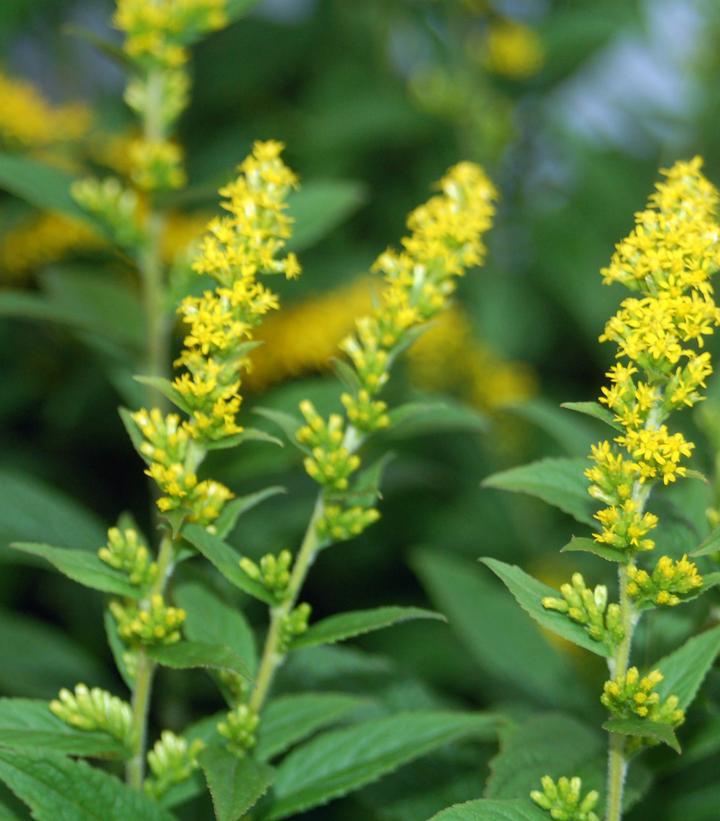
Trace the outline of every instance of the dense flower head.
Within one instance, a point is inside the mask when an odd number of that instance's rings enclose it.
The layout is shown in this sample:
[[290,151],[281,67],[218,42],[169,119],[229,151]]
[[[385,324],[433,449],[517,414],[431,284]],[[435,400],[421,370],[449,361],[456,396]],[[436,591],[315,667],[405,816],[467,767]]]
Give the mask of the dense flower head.
[[621,432],[612,442],[601,442],[592,452],[593,466],[585,472],[591,482],[590,494],[609,506],[595,515],[602,528],[594,537],[599,541],[620,549],[649,550],[655,545],[646,535],[657,521],[643,510],[651,485],[661,481],[665,486],[687,475],[686,461],[695,446],[680,433],[672,433],[664,422],[672,412],[699,402],[712,368],[709,354],[701,348],[720,322],[720,310],[715,304],[710,277],[720,265],[720,229],[716,217],[718,192],[702,175],[700,157],[663,171],[665,180],[658,184],[645,210],[635,215],[635,227],[630,236],[618,244],[609,266],[602,271],[605,283],[619,282],[638,294],[624,300],[617,314],[609,320],[600,339],[617,344],[617,362],[608,372],[609,386],[603,387],[600,401],[610,409]]
[[628,594],[637,605],[647,604],[673,606],[679,605],[688,594],[697,593],[703,586],[703,578],[699,573],[696,565],[685,556],[675,562],[671,557],[662,556],[651,573],[633,566],[628,568]]
[[167,67],[176,67],[183,64],[187,58],[185,46],[207,32],[224,27],[227,23],[226,0],[153,0],[118,0],[114,21],[114,26],[126,34],[125,49],[128,55],[142,63]]
[[625,674],[621,674],[608,681],[604,685],[601,702],[613,716],[620,718],[646,718],[651,721],[676,726],[684,721],[684,712],[678,708],[678,698],[672,694],[662,701],[655,689],[664,678],[660,670],[654,670],[642,677],[636,667],[630,667]]
[[599,821],[599,816],[593,811],[599,800],[599,793],[595,790],[590,791],[584,796],[582,792],[582,780],[577,776],[570,778],[562,776],[556,782],[547,774],[541,780],[542,790],[533,790],[530,794],[531,799],[540,807],[548,812],[554,821]]

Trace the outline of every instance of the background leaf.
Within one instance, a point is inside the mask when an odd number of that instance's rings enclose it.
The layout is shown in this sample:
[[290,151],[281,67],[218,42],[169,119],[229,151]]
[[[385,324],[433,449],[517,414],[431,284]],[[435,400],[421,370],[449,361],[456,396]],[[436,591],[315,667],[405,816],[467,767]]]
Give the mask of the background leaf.
[[212,798],[216,818],[220,821],[237,821],[249,810],[268,789],[272,782],[274,772],[271,767],[258,762],[247,756],[240,758],[223,748],[211,746],[203,750],[198,757],[205,774]]

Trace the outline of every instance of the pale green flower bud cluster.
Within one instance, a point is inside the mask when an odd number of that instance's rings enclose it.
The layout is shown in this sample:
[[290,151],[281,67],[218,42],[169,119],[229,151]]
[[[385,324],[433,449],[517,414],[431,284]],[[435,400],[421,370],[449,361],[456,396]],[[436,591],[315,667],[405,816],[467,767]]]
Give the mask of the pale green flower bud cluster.
[[139,606],[133,602],[124,604],[116,600],[110,603],[109,608],[117,624],[120,637],[129,644],[153,645],[160,644],[174,644],[181,639],[180,628],[186,617],[185,610],[167,605],[163,596],[158,593],[150,597],[147,607]]
[[285,600],[291,576],[291,572],[293,557],[289,550],[283,550],[276,556],[272,554],[267,554],[260,559],[259,565],[247,557],[243,557],[240,561],[240,568],[253,579],[260,582],[274,597],[279,602]]
[[242,675],[230,670],[219,670],[216,675],[219,681],[225,689],[230,699],[231,703],[238,703],[242,701],[246,698],[248,689],[248,682]]
[[123,186],[119,179],[112,176],[103,180],[88,178],[76,181],[71,188],[72,197],[83,209],[95,217],[121,247],[132,248],[142,243],[143,237],[139,222],[139,203],[137,195],[134,191]]
[[136,76],[128,82],[124,95],[124,99],[128,106],[140,117],[144,117],[154,107],[159,106],[159,111],[152,111],[153,115],[159,115],[165,129],[171,127],[187,106],[189,101],[190,81],[186,70],[179,70],[168,70],[153,78],[154,87],[150,89],[148,78],[144,76]]
[[112,567],[126,574],[131,584],[144,589],[150,586],[157,576],[157,566],[155,562],[151,561],[149,551],[142,539],[134,529],[130,528],[122,530],[118,528],[110,528],[108,532],[108,539],[107,546],[100,548],[98,555],[101,560]]
[[387,413],[387,404],[381,400],[374,400],[366,389],[362,388],[354,395],[347,393],[341,394],[341,401],[346,410],[349,421],[357,428],[367,434],[389,426],[390,418]]
[[546,597],[542,599],[543,607],[566,615],[573,621],[583,626],[590,637],[611,647],[621,642],[624,637],[624,631],[620,606],[614,603],[608,604],[606,587],[600,584],[593,589],[587,588],[582,574],[575,572],[571,578],[571,582],[561,585],[562,598]]
[[582,780],[578,777],[561,777],[555,782],[550,776],[546,775],[541,779],[542,791],[535,790],[530,793],[532,800],[540,807],[548,812],[551,818],[557,821],[599,821],[598,815],[593,811],[599,801],[599,793],[593,790],[582,796]]
[[306,603],[301,603],[291,611],[284,618],[280,628],[281,632],[279,644],[281,652],[285,652],[296,637],[302,635],[308,628],[308,623],[311,612],[311,606]]
[[218,731],[228,742],[228,749],[235,754],[242,757],[257,744],[256,732],[259,722],[259,716],[247,704],[241,704],[229,712],[223,721],[219,722],[217,726]]
[[671,695],[661,702],[659,694],[653,690],[664,678],[660,670],[653,670],[646,676],[641,677],[636,667],[630,667],[625,675],[620,675],[604,684],[601,702],[613,716],[620,718],[631,718],[635,717],[646,718],[653,722],[677,726],[684,721],[684,711],[678,708],[679,702],[677,696]]
[[380,512],[375,508],[365,508],[358,506],[344,508],[339,505],[326,505],[322,515],[317,524],[317,531],[320,537],[337,542],[346,540],[358,535],[380,518]]
[[351,453],[345,444],[344,419],[340,414],[331,414],[326,422],[317,412],[312,403],[306,400],[299,405],[307,424],[297,431],[297,441],[311,449],[311,455],[304,460],[305,470],[311,478],[329,490],[342,492],[348,489],[350,475],[360,466],[360,457]]
[[89,731],[103,730],[121,743],[130,750],[132,746],[132,713],[130,705],[108,692],[99,688],[90,689],[81,683],[76,685],[74,693],[66,689],[60,691],[57,699],[51,701],[49,706],[54,715],[73,727]]
[[154,778],[147,779],[144,786],[149,795],[155,798],[160,797],[173,785],[187,780],[199,766],[197,756],[205,746],[203,740],[197,739],[190,743],[182,737],[176,735],[166,729],[147,755],[148,764]]

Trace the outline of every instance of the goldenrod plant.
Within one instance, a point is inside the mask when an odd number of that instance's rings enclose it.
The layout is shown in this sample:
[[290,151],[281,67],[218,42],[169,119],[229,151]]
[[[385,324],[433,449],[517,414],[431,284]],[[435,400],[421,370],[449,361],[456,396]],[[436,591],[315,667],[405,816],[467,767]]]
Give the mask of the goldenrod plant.
[[[718,192],[702,173],[702,160],[698,157],[667,168],[644,210],[635,215],[635,228],[618,244],[610,263],[602,272],[604,284],[619,284],[630,290],[599,339],[616,345],[615,362],[607,373],[609,385],[602,388],[600,402],[572,402],[564,407],[603,422],[613,433],[592,447],[589,466],[580,473],[575,464],[551,459],[495,475],[485,482],[492,487],[532,493],[573,513],[580,520],[594,524],[593,537],[575,536],[562,552],[589,554],[618,569],[616,583],[589,585],[584,573],[576,572],[557,591],[514,566],[491,558],[483,561],[501,579],[523,609],[545,629],[605,659],[609,674],[600,692],[608,748],[606,773],[602,773],[600,757],[579,771],[546,771],[525,800],[516,801],[517,818],[547,817],[572,821],[618,821],[637,798],[637,783],[628,782],[646,749],[663,744],[679,753],[685,717],[720,648],[720,627],[708,628],[659,660],[648,659],[636,639],[639,630],[666,610],[696,599],[720,581],[718,573],[703,573],[694,559],[709,552],[707,544],[698,546],[694,556],[688,556],[671,531],[662,530],[662,517],[654,511],[667,487],[706,480],[687,466],[695,446],[675,427],[677,414],[705,399],[706,382],[712,371],[711,356],[705,346],[720,321],[710,278],[720,265],[720,225],[717,220]],[[574,506],[568,497],[589,494],[594,507]]]
[[[17,541],[14,550],[43,561],[76,582],[107,595],[104,624],[114,662],[128,692],[123,696],[98,683],[69,681],[50,702],[8,699],[2,708],[16,731],[2,734],[0,778],[37,818],[209,817],[210,807],[218,819],[288,817],[351,792],[455,738],[495,739],[500,721],[494,714],[430,708],[377,715],[361,697],[331,691],[277,692],[276,680],[286,660],[304,648],[321,647],[414,619],[443,619],[435,612],[412,606],[386,606],[315,619],[304,583],[320,551],[361,534],[380,518],[380,483],[388,454],[366,461],[365,446],[373,438],[382,452],[388,445],[378,435],[428,410],[419,402],[393,407],[383,393],[396,360],[451,304],[459,276],[483,264],[498,193],[480,166],[465,161],[455,165],[438,181],[434,195],[410,214],[400,248],[383,251],[373,267],[373,293],[337,350],[336,370],[343,384],[334,412],[321,413],[309,398],[300,402],[297,414],[257,407],[262,429],[248,425],[243,388],[264,319],[280,309],[280,297],[267,284],[272,277],[293,281],[302,273],[297,254],[288,248],[295,223],[288,204],[300,181],[283,159],[284,146],[276,140],[256,141],[232,180],[219,189],[221,214],[210,218],[191,258],[192,277],[179,292],[162,259],[170,192],[186,184],[181,151],[172,134],[178,117],[189,101],[188,47],[195,39],[228,23],[233,6],[222,0],[120,0],[113,23],[124,35],[123,52],[132,69],[124,99],[141,120],[141,135],[129,150],[131,184],[117,177],[76,179],[66,193],[138,273],[145,314],[144,355],[137,378],[148,401],[119,411],[123,424],[152,484],[153,528],[147,533],[126,513],[107,532],[106,543],[94,551]],[[277,431],[300,453],[305,472],[318,488],[300,546],[253,558],[226,541],[245,512],[283,490],[275,485],[240,496],[215,477],[213,455],[248,445],[278,447]],[[151,706],[165,703],[161,670],[207,669],[216,688],[208,715],[187,726]],[[254,632],[240,607],[230,606],[217,591],[225,589],[267,607],[260,652],[256,656]],[[179,354],[171,356],[173,327],[183,339]],[[93,768],[77,758],[100,759]],[[186,565],[185,583],[174,583]]]

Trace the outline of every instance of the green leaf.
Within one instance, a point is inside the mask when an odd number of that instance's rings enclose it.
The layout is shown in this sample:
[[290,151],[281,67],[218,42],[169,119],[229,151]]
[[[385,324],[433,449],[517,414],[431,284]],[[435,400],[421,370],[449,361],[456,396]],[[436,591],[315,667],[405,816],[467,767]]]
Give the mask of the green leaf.
[[350,216],[365,200],[365,187],[356,182],[345,180],[315,180],[304,183],[301,189],[291,194],[288,203],[288,214],[295,220],[292,237],[288,242],[288,249],[296,252],[312,246]]
[[104,592],[136,598],[140,597],[141,591],[129,583],[125,575],[104,563],[96,553],[51,546],[46,544],[15,542],[10,547],[25,554],[45,559],[60,572],[69,578],[87,587]]
[[546,434],[570,456],[586,456],[597,436],[593,428],[586,420],[567,414],[559,405],[542,398],[531,398],[515,404],[506,405],[505,411],[519,417],[533,425]]
[[681,749],[674,730],[669,724],[655,722],[638,717],[639,718],[613,718],[606,721],[602,726],[607,732],[634,737],[647,738],[665,744],[680,754]]
[[141,792],[127,787],[115,777],[83,762],[71,759],[61,754],[45,751],[34,753],[0,748],[0,779],[23,801],[28,805],[36,821],[64,821],[126,819],[137,821],[172,821],[173,817]]
[[170,380],[161,377],[140,375],[134,375],[134,380],[139,383],[153,388],[160,394],[165,397],[177,407],[186,413],[190,414],[190,408],[182,396],[175,388]]
[[113,757],[124,757],[125,751],[122,745],[107,733],[100,731],[87,731],[73,728],[52,713],[47,701],[17,698],[1,698],[0,703],[0,747],[9,747],[14,749],[45,750],[71,755]]
[[560,552],[585,552],[590,553],[611,562],[616,562],[622,564],[627,564],[629,558],[628,551],[613,548],[602,544],[590,538],[573,536],[568,544],[563,547]]
[[485,432],[488,427],[488,419],[474,408],[460,403],[448,398],[441,401],[411,402],[392,409],[389,413],[392,435],[397,438],[404,438],[414,436],[457,431],[463,432]]
[[132,417],[132,412],[125,407],[119,407],[118,410],[121,420],[132,443],[134,448],[138,454],[146,464],[151,465],[151,460],[142,452],[141,448],[145,441],[143,436]]
[[76,548],[95,550],[106,540],[106,529],[99,518],[59,490],[27,474],[21,475],[9,470],[0,470],[0,497],[2,501],[0,508],[0,544],[6,545],[13,541],[68,541]]
[[693,557],[697,557],[714,554],[720,551],[720,527],[712,531],[707,538],[702,541],[698,547],[689,554]]
[[215,566],[220,573],[229,581],[243,591],[269,604],[274,604],[274,599],[264,586],[252,578],[242,570],[239,564],[241,556],[231,547],[218,537],[209,533],[205,528],[192,523],[183,529],[183,537]]
[[531,803],[530,799],[524,800],[502,800],[481,799],[452,806],[433,816],[429,821],[548,821],[549,816],[542,810]]
[[291,647],[294,649],[325,644],[330,644],[387,627],[397,623],[414,619],[437,619],[445,621],[445,617],[438,613],[420,608],[411,607],[387,606],[368,610],[347,612],[326,618],[312,625],[308,630],[293,641]]
[[0,154],[0,188],[20,198],[42,210],[60,213],[89,223],[94,227],[98,227],[85,212],[72,199],[70,191],[74,178],[65,172],[37,161],[13,154]]
[[295,416],[284,411],[263,407],[254,407],[253,412],[267,419],[279,427],[285,435],[289,443],[293,445],[304,452],[308,451],[298,441],[296,436],[297,432],[303,424],[301,420]]
[[288,491],[282,486],[271,486],[260,491],[233,499],[224,506],[220,515],[214,522],[215,535],[222,539],[232,532],[240,516],[247,512],[267,499],[279,494],[284,494]]
[[254,428],[245,428],[239,433],[216,441],[204,443],[204,447],[208,450],[221,450],[239,446],[241,444],[248,441],[257,441],[284,447],[284,443],[279,439],[262,430]]
[[268,819],[284,818],[343,796],[452,741],[472,737],[489,741],[496,736],[499,721],[497,716],[443,711],[401,713],[328,732],[292,751],[278,767],[273,800],[266,815]]
[[544,608],[541,600],[547,596],[558,598],[560,594],[555,590],[530,576],[517,566],[509,565],[495,559],[485,558],[480,561],[496,574],[505,585],[525,612],[539,624],[575,644],[601,656],[608,656],[611,652],[602,642],[596,641],[589,636],[583,627],[566,616],[555,611]]
[[125,70],[133,69],[133,63],[122,48],[112,41],[83,26],[75,24],[68,24],[63,26],[61,30],[62,34],[77,38],[95,47],[98,51],[111,59]]
[[174,599],[186,612],[187,616],[184,625],[184,630],[189,639],[195,642],[206,642],[229,647],[242,659],[249,673],[254,676],[257,662],[254,635],[249,625],[241,612],[222,601],[217,594],[197,582],[189,582],[174,588]]
[[[531,790],[539,787],[541,778],[546,774],[557,780],[559,776],[584,774],[605,751],[605,741],[599,733],[567,715],[555,713],[546,713],[530,717],[508,733],[503,734],[500,750],[490,763],[490,775],[487,781],[485,793],[486,797],[494,799],[526,799]],[[592,777],[601,780],[604,771],[599,769]],[[590,789],[589,784],[583,783],[584,788]]]
[[340,380],[345,386],[349,390],[353,392],[358,392],[362,387],[362,383],[355,369],[345,359],[337,358],[333,358],[331,362],[333,369]]
[[567,513],[583,524],[593,525],[593,502],[588,493],[588,483],[584,475],[587,464],[586,460],[580,459],[559,458],[543,460],[497,473],[485,479],[481,484],[486,487],[528,494],[558,508]]
[[672,694],[677,696],[680,709],[687,710],[720,651],[720,626],[715,627],[689,639],[679,648],[663,658],[655,665],[662,673],[665,679],[657,685],[656,690],[663,699]]
[[363,704],[368,703],[363,699],[342,693],[305,693],[283,696],[272,700],[264,709],[258,735],[258,742],[254,752],[255,757],[262,761],[266,761],[281,753],[318,730],[335,723]]
[[239,758],[224,748],[212,746],[203,750],[198,757],[205,774],[211,795],[216,818],[220,821],[237,821],[262,797],[272,784],[274,773],[272,768],[249,757]]
[[[566,656],[548,641],[512,600],[475,562],[435,551],[425,550],[414,554],[413,565],[435,606],[448,617],[449,624],[480,666],[488,683],[495,686],[497,695],[506,698],[509,683],[534,701],[555,705],[571,701],[577,706],[583,691]],[[502,625],[503,630],[483,629],[481,625]],[[517,664],[518,657],[524,660],[522,665]]]
[[181,641],[175,644],[151,646],[147,648],[148,655],[159,664],[175,669],[207,668],[233,671],[248,680],[253,679],[243,659],[232,649],[226,645],[213,644],[199,641]]
[[380,486],[387,466],[395,457],[394,452],[387,452],[359,472],[351,488],[345,495],[347,502],[367,508],[372,506],[382,496]]
[[601,421],[618,431],[624,431],[622,425],[614,419],[614,415],[609,409],[598,403],[594,402],[566,402],[561,404],[561,407],[582,414],[592,417]]
[[106,609],[103,614],[103,622],[107,639],[116,667],[129,691],[133,691],[134,681],[127,666],[126,657],[127,649],[119,635],[117,624],[111,613]]

